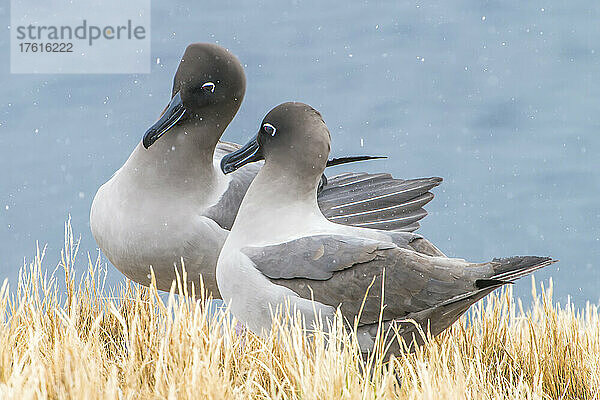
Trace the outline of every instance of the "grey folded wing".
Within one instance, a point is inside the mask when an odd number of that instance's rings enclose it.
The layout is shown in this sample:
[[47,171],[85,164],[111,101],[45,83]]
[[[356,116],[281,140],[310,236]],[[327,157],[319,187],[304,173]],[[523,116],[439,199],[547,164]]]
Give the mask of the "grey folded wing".
[[400,344],[393,339],[395,332],[409,344],[414,340],[418,343],[424,342],[419,330],[437,335],[454,323],[470,306],[497,288],[554,262],[550,257],[519,256],[478,264],[437,256],[431,257],[418,251],[423,248],[429,253],[432,245],[419,235],[407,233],[396,233],[393,244],[366,239],[337,235],[316,235],[301,238],[284,243],[261,247],[246,247],[242,250],[262,273],[275,284],[289,288],[301,297],[327,305],[340,308],[345,318],[351,323],[357,322],[359,336],[364,342],[364,350],[371,348],[378,331],[382,328],[389,347],[387,354],[397,353]]
[[[383,321],[405,318],[409,315],[416,315],[424,310],[433,309],[454,299],[464,298],[470,306],[469,295],[483,290],[478,280],[489,278],[494,272],[491,264],[446,263],[441,257],[430,257],[420,253],[410,246],[412,241],[425,240],[416,234],[399,247],[391,243],[340,235],[314,235],[279,244],[261,247],[245,247],[241,251],[249,257],[259,270],[275,284],[287,287],[302,297],[335,307],[339,306],[346,318],[351,319],[359,315],[359,326],[376,323],[379,319],[382,301],[385,306],[382,313]],[[464,302],[458,302],[455,308],[464,309]],[[495,281],[494,288],[506,282]]]
[[442,178],[435,177],[429,178],[421,178],[406,180],[393,178],[390,174],[348,173],[329,178],[323,185],[318,195],[318,202],[322,212],[331,221],[346,225],[377,229],[411,232],[417,230],[420,225],[418,221],[425,217],[427,213],[423,206],[433,199],[434,195],[429,191],[442,182]]

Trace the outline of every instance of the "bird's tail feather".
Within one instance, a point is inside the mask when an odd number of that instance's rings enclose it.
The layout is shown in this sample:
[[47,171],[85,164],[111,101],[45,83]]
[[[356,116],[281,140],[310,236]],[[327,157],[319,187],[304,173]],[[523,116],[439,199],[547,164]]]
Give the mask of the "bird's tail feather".
[[[476,289],[454,297],[435,306],[406,316],[406,318],[390,321],[386,321],[387,326],[396,323],[396,332],[409,345],[414,339],[416,344],[424,343],[424,338],[420,335],[417,326],[405,320],[414,320],[424,330],[430,329],[431,335],[435,336],[451,325],[476,302],[484,297],[500,286],[511,283],[520,278],[536,270],[547,266],[558,261],[547,257],[525,256],[518,256],[502,259],[494,259],[491,263],[477,264],[473,266],[486,267],[492,266],[494,273],[489,277],[476,280],[475,284]],[[399,343],[393,341],[388,354],[397,354],[400,349]],[[366,325],[363,330],[370,329]],[[410,350],[414,350],[414,346],[411,346]]]
[[513,282],[516,280],[537,270],[557,262],[549,257],[527,256],[515,256],[513,257],[497,259],[493,259],[492,263],[495,273],[495,275],[491,278],[509,282]]
[[554,260],[549,257],[527,256],[516,256],[507,258],[495,258],[492,262],[478,265],[482,266],[489,265],[493,268],[494,274],[488,277],[482,278],[475,280],[476,291],[463,294],[455,297],[446,301],[445,304],[449,304],[461,302],[470,297],[475,293],[482,292],[486,294],[499,287],[508,284],[514,283],[514,281],[535,271],[557,262],[559,260]]

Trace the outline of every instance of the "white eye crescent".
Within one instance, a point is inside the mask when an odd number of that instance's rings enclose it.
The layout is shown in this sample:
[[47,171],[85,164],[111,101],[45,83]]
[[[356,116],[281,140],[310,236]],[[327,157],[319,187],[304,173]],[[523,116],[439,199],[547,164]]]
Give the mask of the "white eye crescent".
[[275,136],[277,130],[273,125],[269,123],[264,123],[263,126],[264,131],[271,136]]
[[211,82],[207,82],[202,85],[202,89],[209,91],[212,93],[214,92],[215,88],[215,84]]

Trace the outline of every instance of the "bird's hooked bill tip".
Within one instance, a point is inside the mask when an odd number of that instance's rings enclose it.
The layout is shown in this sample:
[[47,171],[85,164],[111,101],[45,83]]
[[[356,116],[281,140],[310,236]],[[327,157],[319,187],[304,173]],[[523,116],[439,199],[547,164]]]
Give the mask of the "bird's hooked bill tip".
[[245,165],[249,163],[260,161],[264,159],[260,145],[256,136],[245,145],[239,149],[224,156],[221,160],[220,166],[224,174],[228,174],[233,172]]

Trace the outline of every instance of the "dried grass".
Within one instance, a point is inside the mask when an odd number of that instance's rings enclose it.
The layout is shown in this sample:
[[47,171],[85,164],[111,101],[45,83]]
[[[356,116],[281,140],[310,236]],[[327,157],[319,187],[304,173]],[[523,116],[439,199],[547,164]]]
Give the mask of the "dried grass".
[[[326,342],[324,333],[318,332],[308,341],[297,323],[274,322],[274,332],[267,340],[236,330],[235,323],[221,313],[210,313],[204,301],[176,295],[176,286],[165,302],[154,288],[144,288],[126,281],[109,295],[105,294],[100,262],[89,260],[88,272],[77,282],[73,264],[78,247],[67,224],[62,260],[57,271],[49,276],[42,266],[43,252],[38,251],[33,261],[21,271],[16,290],[10,290],[6,281],[0,290],[0,387],[1,399],[138,399],[270,398],[281,399],[368,399],[386,398],[429,399],[598,399],[600,389],[600,323],[598,307],[588,304],[584,309],[575,309],[573,305],[561,306],[552,302],[552,286],[538,295],[533,284],[533,305],[525,311],[521,302],[513,299],[510,289],[487,298],[448,330],[413,353],[399,355],[388,364],[382,363],[375,354],[366,366],[352,337],[338,324]],[[65,285],[58,285],[57,276],[64,273]]]

